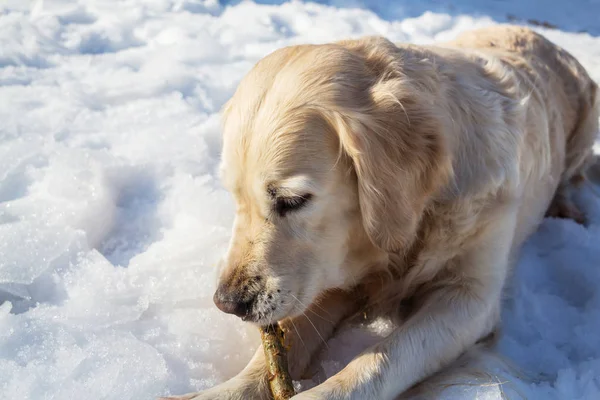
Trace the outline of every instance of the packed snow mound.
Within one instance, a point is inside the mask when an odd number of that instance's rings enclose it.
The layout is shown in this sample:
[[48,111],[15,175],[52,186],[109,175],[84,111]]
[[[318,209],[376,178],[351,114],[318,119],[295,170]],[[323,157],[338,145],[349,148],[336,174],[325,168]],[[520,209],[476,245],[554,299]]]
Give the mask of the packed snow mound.
[[[256,3],[247,1],[225,3],[214,0],[42,1],[4,0],[0,6],[0,276],[0,399],[146,399],[211,387],[237,373],[250,358],[260,339],[255,329],[218,311],[211,301],[216,279],[214,266],[227,247],[234,209],[231,197],[223,189],[216,174],[221,144],[219,111],[245,73],[265,54],[286,45],[379,34],[394,40],[424,43],[449,39],[467,29],[510,20],[548,21],[558,29],[536,28],[580,59],[596,80],[600,80],[599,2],[578,0],[569,4],[511,0],[485,3],[473,0],[408,2],[372,1],[306,3],[301,1]],[[454,388],[452,396],[467,399],[499,399],[509,388],[529,399],[600,399],[600,197],[600,187],[586,186],[577,198],[591,219],[588,228],[563,220],[546,220],[524,248],[504,308],[504,336],[500,344],[501,353],[526,372],[509,377],[509,384]],[[383,324],[361,332],[349,330],[332,339],[320,362],[316,379],[327,377],[388,327]]]

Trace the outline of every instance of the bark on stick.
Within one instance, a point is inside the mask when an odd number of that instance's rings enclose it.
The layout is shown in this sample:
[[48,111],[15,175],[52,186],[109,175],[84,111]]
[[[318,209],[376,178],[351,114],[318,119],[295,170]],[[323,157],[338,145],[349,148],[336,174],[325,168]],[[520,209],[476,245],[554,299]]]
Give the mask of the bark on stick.
[[276,323],[271,325],[260,327],[261,336],[268,372],[268,379],[270,387],[274,400],[289,400],[295,393],[291,377],[288,371],[288,367],[286,350],[284,346],[284,339],[283,332],[279,325]]

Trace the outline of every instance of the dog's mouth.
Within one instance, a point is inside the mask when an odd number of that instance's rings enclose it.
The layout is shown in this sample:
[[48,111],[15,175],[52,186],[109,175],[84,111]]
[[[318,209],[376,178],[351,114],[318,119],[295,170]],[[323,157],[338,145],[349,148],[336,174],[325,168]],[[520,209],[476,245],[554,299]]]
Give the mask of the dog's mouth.
[[287,290],[285,295],[281,289],[266,290],[257,294],[253,301],[249,304],[245,313],[239,317],[244,321],[258,325],[268,325],[289,317],[293,316],[295,312],[302,313],[302,308],[301,303],[297,302],[297,297]]
[[280,319],[275,319],[265,314],[265,313],[249,311],[246,315],[240,317],[242,321],[262,326],[271,324],[276,322]]
[[220,283],[213,297],[214,302],[218,309],[225,313],[234,315],[243,321],[259,325],[266,325],[302,314],[306,310],[308,302],[304,301],[303,290],[296,291],[291,287],[287,287],[280,280],[263,277],[243,280],[233,285],[230,280],[225,280]]

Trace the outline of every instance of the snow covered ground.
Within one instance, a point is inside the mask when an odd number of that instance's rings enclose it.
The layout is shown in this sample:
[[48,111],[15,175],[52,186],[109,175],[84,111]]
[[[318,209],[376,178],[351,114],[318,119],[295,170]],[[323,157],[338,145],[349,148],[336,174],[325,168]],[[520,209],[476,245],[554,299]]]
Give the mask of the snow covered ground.
[[[422,43],[448,39],[465,29],[511,20],[536,19],[558,25],[558,30],[539,30],[577,56],[600,82],[600,2],[593,0],[550,2],[540,0],[364,1],[319,3],[287,2],[241,2],[219,3],[215,0],[51,0],[47,1],[1,0],[0,15],[0,399],[144,399],[209,387],[233,375],[246,363],[258,343],[257,333],[234,318],[218,312],[211,302],[215,279],[213,266],[226,247],[233,214],[232,201],[215,176],[220,150],[219,109],[232,93],[238,81],[260,57],[281,46],[304,42],[320,42],[367,34],[383,34],[393,40]],[[527,399],[600,399],[600,200],[586,188],[579,196],[592,222],[587,229],[570,221],[546,220],[524,249],[504,310],[505,334],[499,349],[527,374],[510,377],[507,385],[454,390],[456,396],[468,399],[498,399],[511,387]],[[330,343],[331,351],[343,359],[356,335],[343,335]],[[323,361],[322,371],[331,373],[333,364]]]

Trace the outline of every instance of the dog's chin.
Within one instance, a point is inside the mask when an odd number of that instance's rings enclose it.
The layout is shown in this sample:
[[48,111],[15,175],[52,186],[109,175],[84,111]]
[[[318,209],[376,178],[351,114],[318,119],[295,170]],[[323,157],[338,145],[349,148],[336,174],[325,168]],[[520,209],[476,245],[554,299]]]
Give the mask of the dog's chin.
[[239,318],[246,322],[258,326],[265,326],[274,324],[280,321],[289,317],[293,317],[294,316],[286,313],[282,314],[275,314],[267,316],[252,314],[252,313]]
[[298,317],[306,312],[306,307],[294,301],[292,306],[284,307],[271,307],[266,310],[255,305],[251,308],[247,314],[241,317],[242,321],[250,323],[254,325],[261,326],[271,325],[288,318]]

